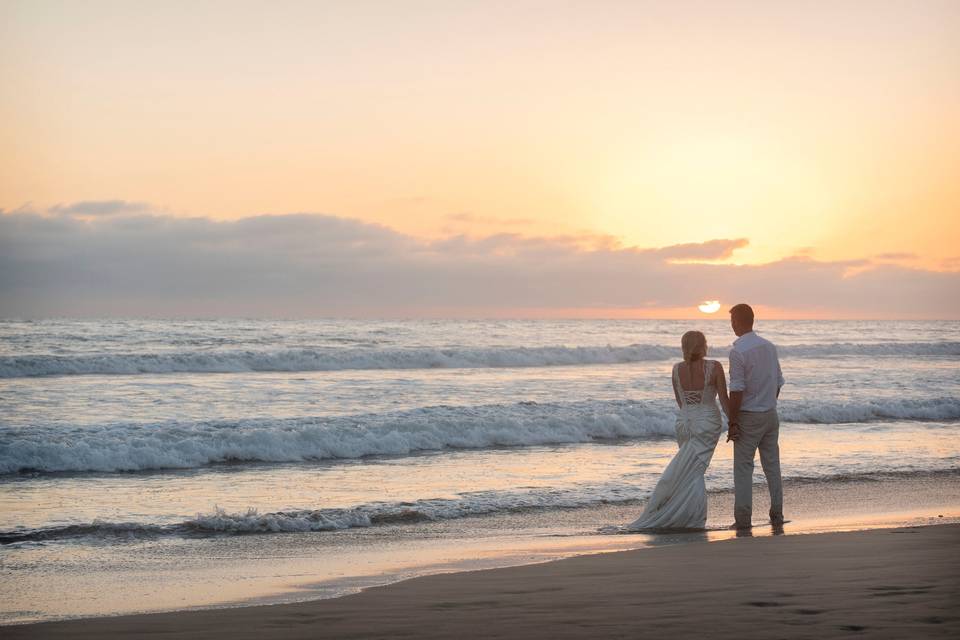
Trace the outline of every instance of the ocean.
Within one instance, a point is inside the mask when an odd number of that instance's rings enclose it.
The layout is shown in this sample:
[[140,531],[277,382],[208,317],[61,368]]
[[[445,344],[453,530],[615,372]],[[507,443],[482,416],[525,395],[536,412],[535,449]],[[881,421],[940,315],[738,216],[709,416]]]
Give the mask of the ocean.
[[[636,320],[402,320],[0,320],[0,623],[326,597],[422,573],[516,563],[657,543],[648,536],[603,536],[596,531],[638,513],[675,448],[670,366],[680,358],[679,337],[690,328],[705,331],[711,357],[723,361],[734,337],[725,318],[690,321]],[[787,518],[814,520],[856,512],[846,526],[914,519],[959,516],[960,446],[960,322],[863,321],[757,321],[757,331],[777,344],[786,381],[779,404]],[[722,440],[705,481],[712,500],[707,529],[719,531],[730,522],[731,451]]]

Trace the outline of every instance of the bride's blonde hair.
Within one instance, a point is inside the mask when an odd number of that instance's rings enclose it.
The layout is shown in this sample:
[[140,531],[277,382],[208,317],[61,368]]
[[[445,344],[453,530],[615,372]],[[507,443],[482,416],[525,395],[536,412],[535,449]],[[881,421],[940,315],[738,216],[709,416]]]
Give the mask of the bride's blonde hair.
[[681,346],[683,354],[683,360],[689,363],[705,358],[707,351],[707,345],[705,335],[699,331],[688,331],[681,337]]

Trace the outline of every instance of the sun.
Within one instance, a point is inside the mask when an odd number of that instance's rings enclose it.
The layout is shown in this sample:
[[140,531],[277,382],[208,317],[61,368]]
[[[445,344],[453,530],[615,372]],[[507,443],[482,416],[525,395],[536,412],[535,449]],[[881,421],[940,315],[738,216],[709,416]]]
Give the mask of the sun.
[[708,314],[712,314],[719,310],[721,306],[719,300],[707,300],[700,304],[697,308],[702,312]]

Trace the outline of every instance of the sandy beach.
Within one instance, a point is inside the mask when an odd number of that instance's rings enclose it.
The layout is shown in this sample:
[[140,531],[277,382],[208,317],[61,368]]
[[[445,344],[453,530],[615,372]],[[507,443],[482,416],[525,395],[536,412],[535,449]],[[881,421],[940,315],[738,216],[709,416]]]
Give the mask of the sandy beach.
[[837,533],[734,538],[729,540],[584,556],[535,565],[422,577],[337,599],[293,604],[77,620],[3,628],[5,638],[116,638],[149,635],[156,638],[376,638],[385,637],[450,638],[668,637],[811,638],[849,637],[860,634],[872,638],[948,638],[960,634],[960,557],[956,552],[960,538],[960,524]]

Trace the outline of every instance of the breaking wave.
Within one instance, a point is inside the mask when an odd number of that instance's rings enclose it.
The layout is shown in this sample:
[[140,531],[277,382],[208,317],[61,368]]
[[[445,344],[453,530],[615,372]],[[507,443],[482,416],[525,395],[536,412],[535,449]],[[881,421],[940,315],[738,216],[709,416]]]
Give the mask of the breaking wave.
[[463,493],[456,498],[423,499],[411,502],[385,502],[365,504],[350,508],[332,508],[309,510],[295,510],[261,513],[255,509],[232,513],[218,507],[212,513],[198,514],[192,519],[167,525],[97,521],[87,524],[0,531],[0,544],[8,544],[91,537],[117,539],[136,539],[163,536],[204,536],[230,534],[281,533],[328,531],[386,525],[447,520],[500,513],[521,512],[539,509],[576,508],[602,504],[636,502],[649,492],[622,483],[614,485],[557,490],[548,488],[524,491],[488,491]]
[[[95,374],[118,375],[181,373],[278,372],[395,369],[538,367],[627,363],[664,360],[679,357],[676,346],[634,344],[625,346],[535,347],[471,348],[466,347],[385,349],[367,348],[328,348],[267,351],[198,351],[115,354],[0,356],[0,378]],[[869,344],[837,343],[785,346],[778,349],[783,357],[882,356],[960,356],[960,342],[914,342]],[[727,348],[721,348],[713,353],[724,354]]]
[[[171,536],[204,537],[228,535],[317,532],[451,520],[470,517],[555,509],[572,509],[614,505],[640,504],[649,494],[651,488],[629,482],[618,481],[600,485],[584,485],[563,489],[545,487],[531,490],[464,492],[453,498],[439,498],[402,502],[375,502],[348,508],[299,509],[263,513],[253,508],[233,513],[218,507],[209,513],[197,513],[195,517],[168,524],[96,521],[91,523],[0,531],[0,545],[53,541],[79,538],[107,540],[111,542]],[[885,470],[810,477],[804,476],[788,477],[789,482],[805,484],[867,481],[907,477],[937,477],[956,476],[960,470],[952,466],[918,472]],[[710,489],[712,493],[732,490],[730,485]]]
[[[146,424],[122,423],[80,427],[45,425],[0,430],[0,475],[24,472],[122,472],[159,469],[196,468],[224,462],[293,462],[359,458],[380,455],[400,456],[425,451],[547,445],[669,436],[674,435],[675,407],[668,401],[646,402],[625,400],[558,403],[528,402],[474,406],[437,406],[394,412],[328,417],[294,418],[257,418],[229,421],[169,422]],[[960,398],[933,398],[929,399],[887,399],[845,403],[809,401],[784,401],[779,412],[784,422],[815,424],[868,423],[887,420],[960,421]]]
[[469,407],[437,406],[399,412],[331,417],[284,419],[249,419],[237,421],[171,422],[151,424],[114,424],[74,429],[41,426],[0,435],[0,474],[13,473],[24,470],[51,471],[128,471],[169,468],[192,468],[229,461],[293,462],[297,461],[356,458],[373,455],[403,455],[423,451],[588,442],[599,439],[635,438],[673,433],[673,413],[669,407],[632,402],[583,402],[564,404],[540,404],[532,402]]

